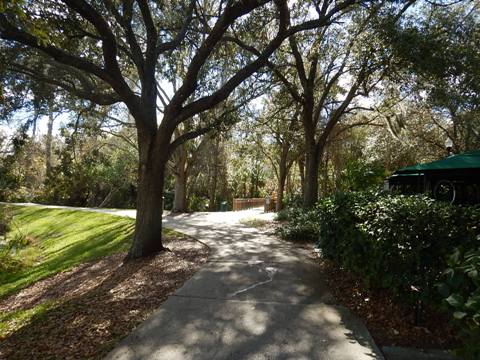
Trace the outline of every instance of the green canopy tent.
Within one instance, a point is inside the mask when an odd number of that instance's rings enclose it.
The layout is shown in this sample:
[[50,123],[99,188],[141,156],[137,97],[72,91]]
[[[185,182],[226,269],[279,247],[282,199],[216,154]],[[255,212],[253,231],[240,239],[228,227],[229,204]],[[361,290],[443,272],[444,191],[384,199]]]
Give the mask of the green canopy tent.
[[480,203],[480,150],[450,156],[444,159],[428,163],[411,166],[399,169],[387,180],[390,190],[406,194],[425,193],[431,194],[434,198],[460,204],[475,204]]

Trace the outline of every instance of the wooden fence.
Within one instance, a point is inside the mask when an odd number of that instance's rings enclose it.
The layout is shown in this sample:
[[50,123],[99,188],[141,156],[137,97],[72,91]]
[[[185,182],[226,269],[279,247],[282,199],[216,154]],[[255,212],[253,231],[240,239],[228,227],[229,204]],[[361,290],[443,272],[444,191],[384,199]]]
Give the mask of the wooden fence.
[[233,200],[233,211],[237,211],[255,208],[263,207],[265,212],[271,211],[275,211],[275,199],[271,199],[267,204],[266,198],[244,198],[242,199],[238,198]]
[[260,207],[264,207],[265,202],[265,198],[246,198],[244,199],[233,199],[233,211],[245,210],[248,209]]

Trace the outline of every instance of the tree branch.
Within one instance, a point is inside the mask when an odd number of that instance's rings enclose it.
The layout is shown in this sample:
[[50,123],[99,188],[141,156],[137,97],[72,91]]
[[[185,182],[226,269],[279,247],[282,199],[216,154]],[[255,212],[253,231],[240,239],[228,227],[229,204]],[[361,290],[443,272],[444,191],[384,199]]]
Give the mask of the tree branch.
[[159,38],[159,42],[157,45],[157,52],[156,56],[157,56],[167,51],[170,51],[178,47],[186,36],[188,28],[193,18],[193,11],[195,7],[195,0],[191,0],[188,8],[186,13],[186,17],[182,27],[175,37],[169,42],[161,43]]
[[[304,102],[301,96],[296,90],[294,85],[284,76],[278,68],[278,66],[271,62],[272,61],[267,60],[266,64],[274,73],[278,78],[284,85],[294,99],[298,102]],[[248,45],[243,42],[239,39],[231,36],[224,36],[224,40],[232,42],[238,45],[242,48],[257,56],[257,57],[261,56],[261,52],[253,46]]]
[[[173,112],[180,109],[184,101],[193,93],[197,86],[198,74],[212,52],[214,48],[221,39],[228,28],[236,19],[244,15],[268,2],[268,0],[243,0],[243,1],[227,7],[214,26],[211,31],[201,45],[192,59],[185,75],[183,83],[173,97],[169,105]],[[191,116],[186,116],[183,120]]]
[[98,105],[112,105],[121,101],[120,97],[115,93],[103,93],[95,92],[90,89],[80,89],[64,82],[56,80],[52,77],[43,75],[37,70],[28,68],[22,65],[14,63],[10,65],[9,69],[14,72],[25,75],[31,78],[51,85],[56,86],[78,97],[83,99],[88,100]]

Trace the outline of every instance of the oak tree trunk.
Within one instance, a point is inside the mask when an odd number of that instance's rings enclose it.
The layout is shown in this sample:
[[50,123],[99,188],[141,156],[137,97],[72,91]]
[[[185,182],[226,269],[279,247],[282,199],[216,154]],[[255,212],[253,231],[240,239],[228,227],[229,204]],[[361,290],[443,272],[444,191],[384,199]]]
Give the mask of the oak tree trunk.
[[46,178],[48,179],[51,174],[52,166],[52,157],[51,159],[52,145],[53,129],[54,117],[50,114],[48,121],[47,127],[46,144],[45,156],[46,168]]
[[309,146],[307,145],[306,157],[305,172],[304,204],[304,208],[309,208],[314,206],[318,199],[318,191],[319,183],[318,179],[319,165],[319,161],[317,152],[316,147],[313,143]]
[[184,169],[178,169],[178,171],[175,175],[174,197],[173,212],[183,213],[187,211],[187,199],[186,195],[187,185],[187,175]]
[[283,202],[285,186],[288,170],[287,160],[289,152],[289,144],[283,144],[282,149],[279,165],[278,180],[278,184],[276,204],[275,204],[277,212],[283,209]]
[[305,145],[305,180],[303,205],[306,209],[314,206],[318,199],[318,188],[319,184],[318,179],[319,163],[317,147],[315,136],[315,123],[313,120],[313,99],[311,95],[304,109],[303,118]]
[[152,255],[164,250],[162,242],[162,222],[163,204],[164,184],[166,167],[169,155],[169,148],[171,133],[164,130],[160,132],[156,132],[152,125],[152,128],[138,128],[139,169],[138,174],[137,205],[137,209],[134,238],[127,257],[129,259],[138,258]]
[[282,210],[283,208],[284,191],[285,187],[286,176],[284,176],[282,180],[282,178],[280,178],[278,184],[277,197],[275,207],[276,205],[276,210],[277,212]]
[[302,196],[303,198],[305,191],[305,162],[303,157],[299,157],[299,158],[297,161],[299,170],[301,190]]
[[187,212],[187,181],[188,177],[187,168],[187,150],[183,144],[178,147],[174,156],[174,165],[175,163],[174,174],[175,182],[174,189],[174,193],[173,212],[178,212],[180,213]]
[[216,197],[218,178],[218,161],[219,145],[218,140],[215,140],[213,156],[213,173],[211,177],[209,193],[209,206],[208,210],[211,211],[215,211],[217,206],[216,201]]
[[141,166],[139,170],[139,180],[137,194],[137,212],[134,239],[128,255],[129,258],[137,258],[154,254],[163,250],[162,237],[163,192],[165,168],[165,162],[155,159],[157,156],[152,155],[152,160],[148,166]]

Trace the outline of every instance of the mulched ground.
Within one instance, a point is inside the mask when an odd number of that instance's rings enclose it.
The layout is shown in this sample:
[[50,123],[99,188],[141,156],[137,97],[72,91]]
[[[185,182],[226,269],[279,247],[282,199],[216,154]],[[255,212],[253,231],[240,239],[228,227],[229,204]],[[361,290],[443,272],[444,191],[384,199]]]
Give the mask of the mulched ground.
[[400,346],[404,347],[449,349],[454,348],[457,343],[455,333],[450,324],[447,316],[431,310],[427,310],[423,313],[421,326],[415,326],[415,314],[414,307],[403,304],[394,298],[388,290],[382,289],[367,289],[359,278],[341,269],[333,262],[321,259],[319,261],[322,269],[326,275],[327,282],[332,293],[337,300],[339,304],[348,308],[363,320],[378,346]]
[[208,256],[208,247],[193,239],[186,237],[165,240],[165,245],[172,250],[149,258],[123,263],[124,253],[106,257],[98,261],[87,263],[68,271],[38,282],[14,295],[0,301],[0,312],[30,309],[34,306],[53,301],[59,304],[4,339],[0,339],[0,359],[59,359],[102,358],[118,341],[132,331],[134,327],[144,320],[205,263]]

